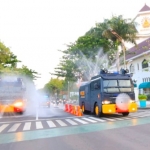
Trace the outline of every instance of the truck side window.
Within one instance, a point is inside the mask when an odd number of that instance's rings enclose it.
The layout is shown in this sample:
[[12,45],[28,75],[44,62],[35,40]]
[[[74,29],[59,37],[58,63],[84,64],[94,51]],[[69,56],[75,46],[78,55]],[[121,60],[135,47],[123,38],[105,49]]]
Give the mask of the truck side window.
[[91,84],[91,90],[94,91],[92,90],[96,90],[100,89],[100,80],[96,80],[98,81],[93,81]]
[[94,84],[94,89],[99,89],[100,87],[98,83],[96,81]]

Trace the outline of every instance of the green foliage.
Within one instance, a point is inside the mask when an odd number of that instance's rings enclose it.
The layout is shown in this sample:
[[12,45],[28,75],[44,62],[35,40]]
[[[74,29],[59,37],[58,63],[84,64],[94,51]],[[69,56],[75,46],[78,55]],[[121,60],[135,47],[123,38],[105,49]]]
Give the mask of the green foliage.
[[6,47],[1,41],[0,43],[0,68],[5,68],[9,66],[10,67],[16,67],[17,63],[20,62],[22,62],[18,60],[16,55],[13,54],[8,47]]
[[[84,35],[80,37],[73,43],[71,43],[67,45],[67,49],[62,51],[64,55],[57,68],[55,68],[55,73],[53,74],[59,77],[64,77],[68,80],[70,81],[74,81],[77,79],[77,75],[79,75],[78,78],[82,75],[90,76],[88,69],[89,69],[87,65],[81,66],[79,62],[80,62],[83,56],[87,58],[88,59],[90,58],[93,63],[96,62],[96,57],[95,57],[98,53],[99,49],[102,48],[104,53],[107,53],[109,58],[109,65],[116,61],[116,53],[118,50],[118,46],[122,45],[121,39],[118,38],[113,32],[117,33],[125,42],[130,42],[136,44],[135,40],[136,38],[136,34],[137,32],[135,28],[135,22],[131,21],[131,19],[124,19],[122,15],[118,16],[114,16],[113,15],[111,19],[104,19],[104,21],[100,23],[96,23],[95,26],[88,31]],[[98,67],[102,67],[100,66],[105,62],[101,62]],[[87,80],[86,78],[83,80]],[[122,51],[121,56],[123,53]]]
[[28,67],[23,65],[22,68],[17,68],[17,63],[22,62],[16,58],[18,57],[12,53],[9,48],[5,46],[1,41],[0,44],[0,75],[19,75],[28,77],[30,80],[34,80],[39,77],[37,76],[38,74],[37,72],[33,70],[28,68]]
[[61,90],[63,89],[64,80],[62,80],[58,78],[51,78],[51,79],[44,87],[44,91],[47,91],[45,92],[50,93],[54,95],[56,92],[58,96],[59,93],[60,91]]
[[112,35],[112,31],[116,32],[119,36],[121,36],[124,41],[129,42],[136,44],[136,40],[135,42],[137,30],[135,29],[135,25],[136,23],[132,21],[130,20],[132,19],[124,19],[122,15],[118,15],[120,16],[112,16],[112,18],[110,20],[106,19],[104,21],[106,25],[107,23],[107,27],[106,30],[103,31],[103,36],[108,38],[112,40],[113,41],[117,41],[118,39],[118,37],[113,34]]
[[33,80],[37,80],[35,79],[39,77],[36,75],[39,75],[38,72],[35,71],[31,69],[27,68],[28,67],[23,65],[22,68],[18,69],[20,74],[24,76],[26,76],[30,79]]
[[147,100],[147,96],[143,94],[139,94],[141,95],[138,95],[139,100]]
[[147,95],[147,100],[150,100],[150,94]]
[[75,81],[76,79],[74,72],[75,73],[77,69],[77,67],[73,61],[69,59],[65,59],[67,60],[64,59],[63,61],[60,62],[59,66],[55,68],[55,73],[52,74],[55,75],[59,77],[65,77],[67,81]]

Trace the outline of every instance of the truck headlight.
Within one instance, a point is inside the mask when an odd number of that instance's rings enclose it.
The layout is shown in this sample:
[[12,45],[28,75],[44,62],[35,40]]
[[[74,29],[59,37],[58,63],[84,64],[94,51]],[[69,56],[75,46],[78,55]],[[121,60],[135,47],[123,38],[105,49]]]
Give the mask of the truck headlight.
[[20,107],[23,106],[23,103],[21,102],[18,102],[14,103],[15,108],[16,107]]
[[106,100],[105,100],[101,102],[103,103],[101,104],[109,104],[113,102]]

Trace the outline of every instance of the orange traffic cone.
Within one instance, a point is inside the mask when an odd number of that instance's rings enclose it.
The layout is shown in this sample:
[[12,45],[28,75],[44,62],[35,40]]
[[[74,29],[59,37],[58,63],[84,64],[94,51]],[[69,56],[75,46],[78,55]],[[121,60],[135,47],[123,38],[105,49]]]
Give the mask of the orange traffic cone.
[[73,112],[72,111],[72,105],[69,105],[69,113]]
[[65,104],[65,110],[67,113],[68,109],[68,104]]
[[72,104],[72,107],[71,114],[74,114],[74,106]]
[[76,116],[83,116],[80,106],[77,106],[77,109]]
[[83,116],[82,108],[81,110],[80,108],[78,116]]

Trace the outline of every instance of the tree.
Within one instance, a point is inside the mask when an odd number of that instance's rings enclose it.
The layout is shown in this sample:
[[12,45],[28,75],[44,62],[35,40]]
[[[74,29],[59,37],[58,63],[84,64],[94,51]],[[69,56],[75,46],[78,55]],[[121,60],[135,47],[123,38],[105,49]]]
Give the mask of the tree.
[[[75,81],[78,77],[83,76],[85,81],[86,80],[91,76],[91,72],[93,72],[93,68],[94,64],[96,65],[98,69],[103,67],[103,66],[106,60],[110,66],[116,59],[115,55],[118,50],[118,46],[122,45],[120,40],[113,34],[112,35],[111,29],[116,32],[127,42],[131,42],[135,44],[136,32],[137,32],[134,25],[135,24],[133,21],[132,23],[130,19],[125,19],[121,16],[114,16],[110,19],[104,19],[104,21],[100,23],[96,23],[95,27],[92,28],[88,31],[84,35],[80,37],[73,43],[71,43],[67,45],[67,49],[63,51],[64,55],[61,60],[59,65],[56,69],[55,67],[55,72],[54,74],[58,76],[67,78],[68,80]],[[100,48],[102,48],[104,53],[107,53],[108,58],[110,59],[106,58],[102,59],[103,56],[99,56],[98,52]],[[97,63],[98,58],[99,62]],[[84,62],[89,62],[87,63]]]
[[27,77],[31,80],[34,81],[32,80],[36,80],[36,78],[40,78],[37,76],[39,75],[38,72],[34,71],[35,70],[30,69],[26,66],[23,65],[22,68],[18,69],[19,73],[20,74]]
[[55,72],[56,73],[52,74],[60,77],[64,77],[69,81],[76,81],[79,75],[83,74],[82,75],[83,80],[88,80],[87,77],[90,73],[90,71],[86,64],[83,64],[86,62],[82,62],[86,59],[90,59],[90,61],[94,64],[96,54],[97,56],[100,49],[101,48],[105,49],[105,51],[108,51],[110,43],[106,38],[101,39],[92,35],[85,35],[80,37],[79,37],[75,43],[71,43],[68,45],[66,46],[68,47],[67,50],[61,51],[65,54],[64,55],[61,60],[59,66],[55,68]]
[[24,76],[28,77],[29,79],[33,81],[34,80],[39,77],[36,75],[40,75],[35,71],[33,70],[28,68],[28,67],[23,65],[22,68],[17,68],[17,63],[22,62],[16,58],[18,57],[10,51],[10,49],[1,42],[0,43],[0,74],[12,74]]
[[[102,34],[105,37],[111,40],[114,44],[114,46],[117,52],[117,57],[119,57],[118,46],[121,45],[122,47],[122,53],[120,54],[123,54],[123,51],[127,50],[126,49],[123,44],[123,39],[125,42],[129,42],[132,43],[136,45],[136,37],[137,31],[135,27],[136,22],[131,21],[131,19],[124,19],[122,15],[118,16],[112,16],[112,18],[110,20],[106,19],[104,20],[104,24],[106,24],[105,28]],[[119,63],[121,62],[118,62],[117,65],[117,69],[119,72]]]
[[62,91],[63,88],[64,80],[62,80],[58,78],[51,78],[51,79],[46,85],[45,83],[44,90],[48,93],[52,93],[52,95],[56,95],[54,94],[57,93],[57,97],[61,89]]
[[16,67],[16,65],[19,61],[20,62],[17,58],[17,56],[12,53],[9,48],[5,46],[1,41],[0,44],[0,68],[3,69],[1,68],[6,68],[7,66],[12,67]]

